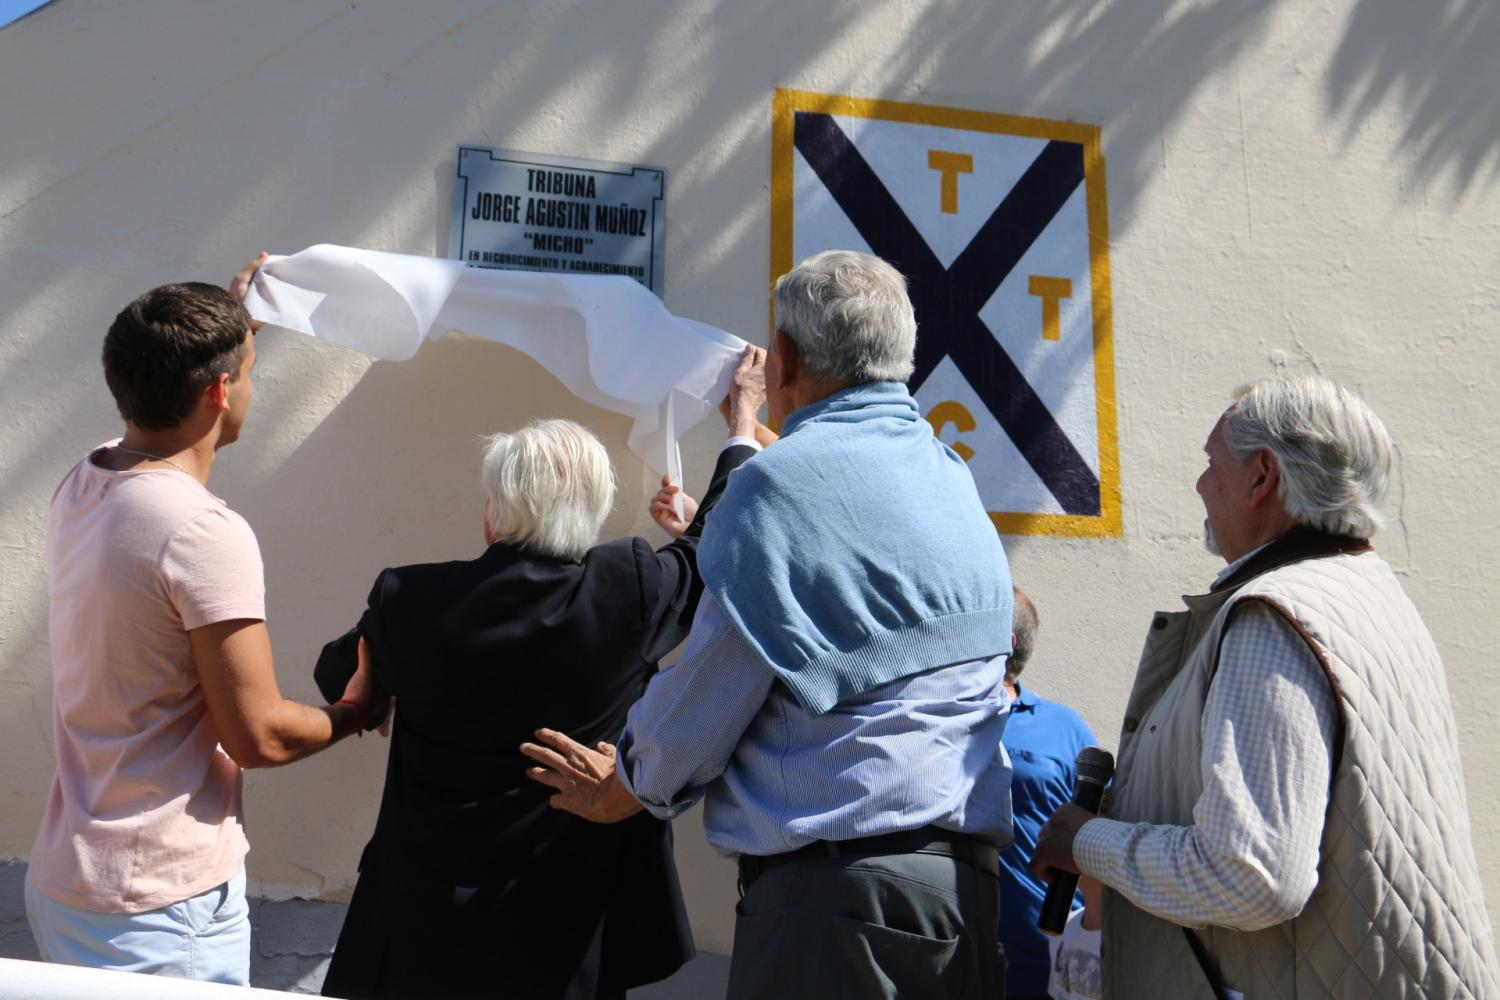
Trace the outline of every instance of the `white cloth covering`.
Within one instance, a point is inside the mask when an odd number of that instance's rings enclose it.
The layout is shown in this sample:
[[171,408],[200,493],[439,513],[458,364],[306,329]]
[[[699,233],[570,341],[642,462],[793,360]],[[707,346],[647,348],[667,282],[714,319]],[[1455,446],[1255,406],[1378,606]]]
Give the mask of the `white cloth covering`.
[[244,303],[254,319],[391,361],[413,357],[425,338],[437,339],[454,330],[514,347],[540,363],[575,395],[590,403],[634,418],[628,447],[651,467],[682,481],[676,439],[711,411],[726,394],[745,341],[710,325],[672,315],[652,292],[627,277],[470,268],[457,261],[322,244],[288,256],[271,256],[257,273]]

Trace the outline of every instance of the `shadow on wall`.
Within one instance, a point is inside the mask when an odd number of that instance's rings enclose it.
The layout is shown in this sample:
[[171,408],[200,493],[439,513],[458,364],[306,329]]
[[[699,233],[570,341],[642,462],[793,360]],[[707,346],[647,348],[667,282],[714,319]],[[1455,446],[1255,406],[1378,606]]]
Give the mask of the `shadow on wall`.
[[[948,5],[933,3],[917,18],[915,43],[903,50],[896,77],[904,81],[935,74],[936,65],[985,66],[993,75],[994,111],[1073,119],[1101,124],[1107,161],[1111,234],[1116,241],[1125,236],[1136,218],[1137,206],[1161,168],[1163,135],[1216,73],[1258,42],[1279,0],[1214,0],[1210,2],[1081,4],[1067,0],[1049,0],[1041,3],[1008,5],[999,17],[992,5],[976,3],[943,17]],[[1121,117],[1131,115],[1129,127],[1117,127]]]
[[[899,97],[938,64],[989,66],[993,76],[994,110],[1080,118],[1102,124],[1109,169],[1111,228],[1117,239],[1126,235],[1160,162],[1161,138],[1217,70],[1261,44],[1271,18],[1287,0],[1216,0],[1194,3],[1122,3],[1097,5],[1055,0],[1008,7],[1000,14],[990,5],[931,4],[914,16],[912,42],[889,67]],[[1400,0],[1356,0],[1331,61],[1309,69],[1325,78],[1325,114],[1348,143],[1369,117],[1394,101],[1408,120],[1390,154],[1427,179],[1446,174],[1457,197],[1476,185],[1495,183],[1500,170],[1500,5],[1488,0],[1439,0],[1419,5]],[[1111,126],[1127,111],[1136,116],[1127,130]],[[944,101],[945,94],[925,94],[906,99]],[[1327,17],[1324,11],[1306,11],[1304,17]]]
[[[575,400],[544,368],[516,350],[459,334],[425,344],[413,360],[375,363],[325,420],[271,474],[235,491],[238,504],[258,512],[255,521],[269,576],[281,585],[268,590],[270,620],[301,630],[310,627],[331,639],[356,622],[377,572],[387,566],[478,557],[485,547],[482,532],[483,494],[479,479],[482,437],[543,417],[565,417],[589,426],[615,456],[626,455],[630,419]],[[651,489],[649,470],[616,468],[618,487],[615,505],[603,528],[605,539],[627,533],[643,519]],[[287,663],[310,663],[317,650],[287,650]],[[329,576],[326,555],[340,552],[339,576]],[[275,414],[261,412],[261,420],[274,421]]]
[[[483,495],[478,478],[482,438],[500,430],[513,430],[532,418],[565,417],[588,426],[615,456],[628,456],[629,419],[573,398],[544,368],[516,350],[459,334],[424,344],[413,360],[375,363],[321,424],[272,473],[236,491],[237,503],[258,512],[257,523],[269,575],[290,585],[269,593],[270,613],[285,622],[308,621],[330,630],[329,639],[355,623],[378,571],[390,565],[476,558],[483,550]],[[617,467],[618,492],[602,533],[607,538],[627,532],[642,520],[652,488],[649,470]],[[327,552],[346,553],[340,570],[355,572],[357,579],[329,579],[322,559]],[[273,412],[260,412],[260,420],[276,420]]]
[[1459,196],[1477,184],[1493,182],[1500,168],[1500,7],[1494,0],[1429,0],[1420,4],[1397,0],[1360,0],[1349,16],[1344,37],[1328,71],[1326,106],[1328,116],[1343,119],[1346,136],[1381,105],[1396,100],[1410,117],[1401,135],[1402,147],[1411,147],[1416,172],[1423,176],[1447,176]]
[[[1215,72],[1258,43],[1283,0],[1089,4],[1060,0],[1004,7],[933,0],[894,11],[880,3],[836,10],[759,1],[713,8],[680,1],[644,12],[627,3],[522,19],[501,2],[471,13],[459,5],[440,6],[382,33],[380,12],[331,3],[278,45],[258,70],[234,62],[172,86],[173,67],[153,67],[153,86],[176,101],[140,115],[140,127],[57,181],[31,180],[57,168],[9,153],[0,181],[0,221],[8,227],[0,274],[20,274],[22,249],[56,255],[44,279],[6,287],[6,317],[44,323],[53,296],[74,295],[84,273],[102,301],[85,307],[100,322],[153,279],[196,273],[225,251],[209,217],[282,251],[327,241],[391,248],[444,242],[420,232],[446,216],[446,191],[431,192],[427,162],[461,138],[526,148],[558,145],[533,137],[561,114],[618,125],[560,152],[590,154],[589,143],[646,161],[673,163],[674,225],[692,225],[693,259],[676,256],[674,281],[687,282],[733,255],[737,244],[765,239],[765,212],[706,208],[726,172],[766,149],[771,89],[798,85],[864,96],[976,106],[973,94],[990,94],[985,110],[1083,118],[1104,123],[1114,232],[1123,239],[1159,164],[1161,135]],[[1418,171],[1447,171],[1464,187],[1492,173],[1500,156],[1500,60],[1491,58],[1500,30],[1500,6],[1488,0],[1357,0],[1326,75],[1326,113],[1350,133],[1383,102],[1398,100],[1411,111],[1402,146],[1415,146]],[[97,383],[97,325],[0,356],[0,397],[24,408],[39,396],[24,391],[37,377],[58,381],[52,402],[80,399],[73,379]],[[156,169],[129,198],[143,215],[123,211],[115,190],[99,182],[157,147],[172,148],[181,170],[219,172],[224,190],[211,192],[212,215],[173,183],[173,169]],[[467,81],[465,99],[442,102],[447,113],[399,116],[399,132],[350,134],[338,124],[350,112],[419,102],[419,91],[452,87],[457,76]],[[98,270],[53,246],[55,233],[87,231],[167,267]],[[890,56],[872,64],[828,54],[848,38],[868,39],[876,12],[906,19]],[[228,126],[198,128],[209,115],[237,122],[245,148],[296,150],[259,167],[232,164],[193,147],[216,147]],[[336,35],[379,38],[365,67],[328,70],[313,65]],[[66,468],[65,462],[36,462],[49,443],[47,434],[11,455],[0,471]],[[312,191],[326,208],[309,219],[288,218],[286,190]],[[57,4],[8,29],[3,44],[19,45],[27,31],[66,12]],[[48,487],[5,476],[0,502]],[[644,134],[636,120],[665,105],[665,123]],[[439,63],[476,69],[426,82],[429,69]],[[162,21],[160,45],[172,45],[174,32],[202,26]],[[664,40],[648,52],[618,43],[629,36]],[[775,49],[734,43],[738,37],[776,37]],[[267,101],[284,108],[276,117],[244,113]],[[72,413],[52,411],[52,427],[76,428]],[[593,106],[568,105],[567,93],[582,88]],[[745,115],[758,126],[735,134],[735,115]],[[359,184],[346,184],[349,162],[360,162]],[[1127,111],[1137,116],[1129,129],[1110,128]],[[311,86],[321,99],[294,99]],[[246,71],[265,87],[246,87]],[[81,412],[106,415],[97,402]]]

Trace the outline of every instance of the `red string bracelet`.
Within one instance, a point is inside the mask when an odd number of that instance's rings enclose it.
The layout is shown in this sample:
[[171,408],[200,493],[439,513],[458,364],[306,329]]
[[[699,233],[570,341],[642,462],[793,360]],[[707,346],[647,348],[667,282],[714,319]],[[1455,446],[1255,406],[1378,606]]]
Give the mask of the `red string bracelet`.
[[368,719],[368,712],[359,703],[349,699],[340,699],[333,704],[336,705],[349,705],[354,707],[358,715],[358,720],[355,732],[357,737],[361,738]]

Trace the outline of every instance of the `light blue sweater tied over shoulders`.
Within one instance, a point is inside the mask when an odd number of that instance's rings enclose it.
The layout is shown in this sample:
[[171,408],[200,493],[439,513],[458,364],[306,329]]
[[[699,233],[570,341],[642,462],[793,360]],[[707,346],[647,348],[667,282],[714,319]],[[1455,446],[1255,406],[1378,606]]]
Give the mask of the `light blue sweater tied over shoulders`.
[[877,381],[845,389],[791,414],[777,443],[737,468],[706,524],[697,559],[705,584],[743,635],[809,713],[820,716],[837,703],[903,677],[953,663],[989,658],[1010,652],[1012,589],[1006,556],[964,461],[938,440],[903,383]]

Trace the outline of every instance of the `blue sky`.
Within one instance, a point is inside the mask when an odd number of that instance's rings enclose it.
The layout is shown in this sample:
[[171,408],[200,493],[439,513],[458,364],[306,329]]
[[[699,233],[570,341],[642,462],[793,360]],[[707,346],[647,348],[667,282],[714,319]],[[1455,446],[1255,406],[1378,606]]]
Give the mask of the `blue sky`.
[[0,0],[0,27],[4,26],[44,4],[47,0]]

